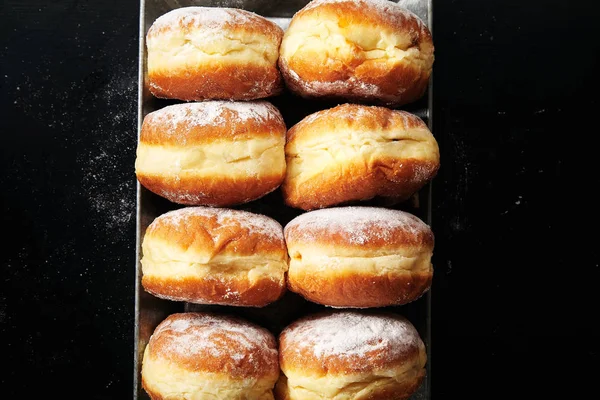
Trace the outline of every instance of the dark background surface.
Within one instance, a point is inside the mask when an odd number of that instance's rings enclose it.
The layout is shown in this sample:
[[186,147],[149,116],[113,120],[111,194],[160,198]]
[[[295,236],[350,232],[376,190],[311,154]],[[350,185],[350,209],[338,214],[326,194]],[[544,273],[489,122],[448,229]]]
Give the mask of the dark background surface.
[[[548,398],[590,399],[598,372],[599,257],[597,242],[598,206],[597,101],[600,27],[596,2],[434,0],[434,37],[436,48],[434,75],[434,131],[442,151],[442,167],[434,182],[435,277],[432,293],[433,305],[432,380],[435,399]],[[2,172],[0,176],[3,230],[0,318],[3,363],[8,370],[0,375],[3,398],[29,398],[35,394],[57,394],[65,398],[122,399],[132,397],[135,254],[135,175],[138,3],[134,1],[28,1],[4,1],[1,6]]]

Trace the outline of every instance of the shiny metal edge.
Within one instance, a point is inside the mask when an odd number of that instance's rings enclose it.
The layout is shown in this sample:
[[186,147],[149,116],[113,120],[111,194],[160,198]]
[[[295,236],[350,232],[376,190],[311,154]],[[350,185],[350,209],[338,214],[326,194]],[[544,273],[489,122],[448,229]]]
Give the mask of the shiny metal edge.
[[[160,319],[156,317],[162,314],[167,315],[172,308],[168,304],[151,302],[160,309],[152,309],[152,318],[141,318],[142,308],[147,307],[151,296],[144,292],[141,283],[141,245],[143,237],[143,232],[148,224],[148,214],[152,214],[154,210],[148,211],[146,206],[152,202],[148,192],[137,182],[136,187],[136,281],[135,285],[134,362],[133,398],[143,400],[149,399],[141,387],[141,366],[143,351],[148,338],[142,338],[141,331],[142,325],[150,323],[156,325]],[[156,10],[149,10],[147,4],[152,5],[167,10],[192,5],[210,5],[226,7],[238,7],[245,1],[233,0],[140,0],[139,31],[138,88],[138,124],[137,135],[138,141],[146,109],[153,106],[146,104],[149,96],[145,91],[145,36],[148,19],[147,13],[156,15]],[[432,288],[424,295],[426,313],[425,338],[428,354],[427,373],[422,387],[412,396],[410,400],[431,400],[431,304]],[[420,17],[432,31],[432,0],[392,0],[404,6]],[[285,17],[266,17],[286,30],[291,16],[289,6],[296,5],[304,0],[278,0],[271,3],[267,2],[269,10],[280,6]],[[407,110],[427,121],[428,126],[432,132],[433,80],[433,75],[429,82],[426,105]],[[425,220],[431,227],[432,221],[432,182],[426,186],[426,192],[418,195],[425,195],[426,209],[426,216]],[[247,4],[253,6],[260,4],[260,0],[246,0]],[[147,337],[148,326],[144,328],[144,333]]]
[[[142,211],[141,202],[141,184],[136,179],[136,240],[135,244],[136,248],[135,267],[135,304],[134,308],[135,312],[134,329],[134,355],[133,399],[138,399],[138,395],[140,388],[140,364],[139,356],[140,352],[139,343],[140,321],[140,300],[141,282],[141,269],[139,268],[141,251],[141,215]],[[139,140],[143,118],[143,102],[144,80],[144,48],[145,44],[144,40],[145,32],[145,0],[140,0],[139,15],[139,31],[138,38],[139,42],[138,47],[139,52],[138,57],[138,91],[137,142]]]
[[[432,285],[426,295],[426,338],[428,358],[427,365],[426,392],[430,400],[432,397],[433,361],[432,324],[432,300],[434,285]],[[427,125],[431,132],[435,135],[433,128],[433,71],[428,81],[427,104]],[[433,182],[429,182],[428,186],[427,217],[426,223],[434,230],[433,221]],[[427,4],[427,25],[433,38],[434,38],[433,15],[433,0],[426,0]],[[435,38],[433,40],[435,46]],[[434,67],[435,69],[435,60]]]

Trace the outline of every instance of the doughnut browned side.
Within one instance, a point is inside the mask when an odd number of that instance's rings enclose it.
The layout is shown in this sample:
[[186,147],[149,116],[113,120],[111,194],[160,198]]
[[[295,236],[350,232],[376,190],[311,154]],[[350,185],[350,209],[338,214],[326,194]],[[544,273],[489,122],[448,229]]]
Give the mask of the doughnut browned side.
[[279,65],[287,86],[290,90],[304,97],[328,98],[390,106],[397,106],[412,102],[422,97],[427,88],[434,60],[434,48],[430,31],[420,18],[391,0],[314,0],[295,14],[283,38],[280,51]]
[[361,312],[344,310],[325,312],[305,317],[286,327],[279,336],[279,358],[283,374],[276,385],[275,398],[279,400],[402,400],[409,398],[419,387],[426,373],[425,368],[427,357],[425,346],[414,326],[402,316],[381,312]]
[[250,100],[263,98],[275,95],[282,91],[283,83],[277,65],[280,44],[283,36],[282,29],[262,16],[240,9],[212,7],[183,7],[164,14],[153,23],[147,34],[147,64],[149,89],[156,97],[192,101],[215,99],[232,100]]
[[206,313],[179,313],[170,315],[156,327],[144,351],[141,377],[143,387],[152,400],[218,399],[223,400],[255,399],[260,400],[273,400],[273,387],[279,375],[278,355],[275,338],[270,332],[263,328],[238,318]]
[[142,242],[142,284],[145,290],[158,297],[176,301],[185,301],[191,303],[262,307],[280,298],[285,290],[285,273],[289,264],[281,224],[269,217],[244,211],[204,207],[185,207],[161,215],[148,226]]
[[240,102],[218,101],[171,105],[151,113],[144,118],[138,144],[135,167],[137,179],[147,189],[175,203],[187,205],[228,206],[245,203],[261,197],[278,188],[284,179],[286,167],[284,151],[286,127],[280,112],[271,104],[265,101]]
[[340,207],[312,211],[296,217],[285,226],[284,233],[290,259],[287,279],[289,289],[316,303],[334,307],[355,308],[381,307],[404,304],[416,300],[430,289],[433,274],[432,257],[434,245],[434,236],[429,226],[415,216],[404,211],[373,207]]
[[384,198],[390,204],[406,200],[420,189],[436,175],[440,165],[440,156],[437,142],[425,123],[418,116],[402,111],[389,109],[384,107],[346,104],[311,114],[288,130],[285,149],[287,166],[286,176],[282,189],[285,202],[292,207],[308,210],[352,203],[377,197]]

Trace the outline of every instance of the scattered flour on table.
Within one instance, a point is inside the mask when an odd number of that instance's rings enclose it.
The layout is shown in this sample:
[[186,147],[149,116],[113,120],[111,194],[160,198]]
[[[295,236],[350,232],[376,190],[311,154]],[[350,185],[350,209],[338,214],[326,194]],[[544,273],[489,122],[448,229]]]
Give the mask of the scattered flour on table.
[[[108,105],[111,117],[98,121],[97,128],[93,132],[83,133],[94,136],[94,145],[89,152],[78,155],[78,161],[83,167],[82,191],[88,199],[91,210],[96,216],[104,222],[104,227],[109,230],[123,232],[135,218],[135,183],[134,168],[132,164],[130,169],[123,169],[123,153],[129,153],[134,156],[137,136],[135,123],[137,114],[135,98],[137,90],[136,79],[123,73],[120,77],[116,77],[106,85],[94,96],[96,101],[101,101]],[[128,97],[132,101],[122,102],[124,96]]]

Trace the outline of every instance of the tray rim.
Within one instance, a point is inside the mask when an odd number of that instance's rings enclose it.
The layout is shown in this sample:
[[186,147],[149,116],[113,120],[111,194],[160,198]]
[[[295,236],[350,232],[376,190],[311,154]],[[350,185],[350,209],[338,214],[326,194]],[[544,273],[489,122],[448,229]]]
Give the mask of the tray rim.
[[[140,254],[141,256],[141,235],[139,234],[141,229],[141,183],[136,179],[136,220],[135,263],[135,273],[134,338],[133,399],[138,399],[141,378],[140,361],[139,363],[140,351],[139,335],[140,327],[140,299],[141,281]],[[138,70],[137,119],[136,148],[139,140],[143,118],[143,107],[144,65],[145,43],[145,0],[140,0],[139,14],[138,19]]]

